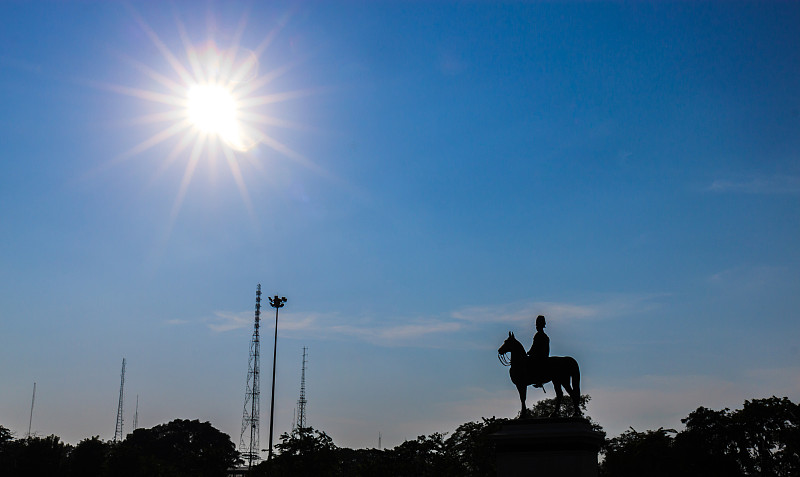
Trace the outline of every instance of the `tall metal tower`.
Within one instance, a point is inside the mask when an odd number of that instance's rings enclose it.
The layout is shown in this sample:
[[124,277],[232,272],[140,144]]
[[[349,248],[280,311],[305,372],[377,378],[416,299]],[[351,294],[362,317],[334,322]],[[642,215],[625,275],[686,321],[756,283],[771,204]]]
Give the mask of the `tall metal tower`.
[[242,455],[248,462],[248,467],[252,467],[253,463],[260,460],[259,446],[260,396],[259,380],[260,368],[260,340],[259,335],[260,317],[261,285],[257,284],[254,329],[250,346],[246,392],[243,410],[242,424],[240,437],[239,450]]
[[305,391],[305,376],[307,357],[307,347],[303,347],[303,356],[301,376],[300,396],[297,404],[298,408],[297,413],[297,428],[302,429],[306,427],[305,407],[307,403]]
[[122,365],[120,387],[118,409],[116,421],[116,425],[114,437],[113,441],[116,442],[122,440],[123,436],[123,407],[124,385],[125,374],[126,366],[126,361],[123,357]]

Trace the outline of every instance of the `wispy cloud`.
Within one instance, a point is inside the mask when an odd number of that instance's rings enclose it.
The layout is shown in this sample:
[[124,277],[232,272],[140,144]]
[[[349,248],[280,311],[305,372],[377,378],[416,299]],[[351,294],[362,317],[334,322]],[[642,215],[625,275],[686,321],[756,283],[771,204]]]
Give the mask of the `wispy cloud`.
[[759,194],[800,194],[800,176],[784,175],[776,175],[767,177],[763,176],[733,179],[718,179],[713,181],[708,190],[719,193],[736,193]]
[[217,332],[224,332],[252,326],[253,322],[253,312],[237,312],[217,311],[213,313],[216,317],[211,319],[212,323],[208,325],[211,330]]
[[[244,328],[249,328],[253,326],[254,320],[254,315],[253,311],[242,311],[238,312],[224,311],[215,311],[213,318],[209,319],[208,327],[213,331],[218,332],[226,332]],[[322,314],[316,313],[301,314],[297,313],[284,312],[280,314],[279,329],[283,331],[309,330],[322,329],[326,325],[320,325],[319,321],[328,321],[332,318],[337,318],[336,314],[327,315],[327,320]],[[265,319],[271,319],[271,314],[268,316],[261,315],[261,322],[264,323]]]
[[657,306],[657,299],[666,296],[663,294],[614,294],[602,296],[590,303],[548,302],[534,302],[516,303],[492,306],[479,306],[463,308],[452,313],[453,318],[473,323],[506,323],[511,324],[529,320],[533,317],[540,314],[563,321],[573,321],[589,319],[606,319],[640,312],[651,309]]
[[[331,338],[345,339],[349,338],[385,346],[393,346],[413,344],[420,345],[419,340],[427,336],[458,332],[464,324],[453,320],[443,320],[432,318],[419,318],[404,320],[379,320],[360,318],[348,319],[337,313],[287,313],[280,314],[279,331],[291,335],[301,333],[307,336],[323,336]],[[237,312],[216,311],[208,326],[213,332],[226,332],[253,326],[253,313],[249,311]]]
[[352,326],[344,325],[331,327],[330,330],[341,334],[357,337],[376,344],[399,344],[431,335],[443,333],[453,333],[459,331],[462,327],[461,323],[435,320],[423,321],[403,324],[384,326]]
[[542,302],[533,302],[531,303],[521,303],[490,306],[478,306],[468,307],[452,312],[451,316],[456,319],[472,323],[515,323],[527,320],[539,314],[548,315],[556,315],[562,318],[571,319],[588,318],[597,315],[597,309],[592,306],[579,305],[566,303]]
[[[527,321],[539,314],[565,322],[592,319],[607,319],[638,312],[657,306],[657,298],[664,295],[606,295],[588,304],[561,302],[523,302],[490,306],[484,305],[465,307],[442,315],[409,317],[349,317],[339,313],[280,313],[279,330],[290,335],[301,333],[305,336],[316,336],[340,339],[352,339],[382,346],[405,346],[440,347],[445,345],[440,337],[449,337],[447,344],[459,343],[463,346],[471,346],[471,341],[463,338],[466,334],[494,324],[516,324]],[[235,312],[217,311],[208,326],[214,332],[223,332],[252,327],[253,315],[251,311]]]
[[707,280],[710,285],[717,289],[734,291],[738,293],[745,292],[759,292],[770,288],[791,278],[791,271],[786,266],[770,266],[763,265],[759,266],[739,266],[720,271],[710,276]]

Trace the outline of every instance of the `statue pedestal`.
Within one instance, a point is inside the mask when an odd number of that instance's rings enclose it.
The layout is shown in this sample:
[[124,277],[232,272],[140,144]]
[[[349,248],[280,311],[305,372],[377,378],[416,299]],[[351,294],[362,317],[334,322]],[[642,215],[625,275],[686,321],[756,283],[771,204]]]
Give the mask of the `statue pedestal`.
[[497,432],[491,435],[496,445],[497,473],[498,477],[513,476],[540,476],[561,475],[577,477],[596,477],[598,472],[598,452],[604,440],[604,433],[592,430],[588,420],[581,418],[540,418],[536,419],[522,419],[508,422]]

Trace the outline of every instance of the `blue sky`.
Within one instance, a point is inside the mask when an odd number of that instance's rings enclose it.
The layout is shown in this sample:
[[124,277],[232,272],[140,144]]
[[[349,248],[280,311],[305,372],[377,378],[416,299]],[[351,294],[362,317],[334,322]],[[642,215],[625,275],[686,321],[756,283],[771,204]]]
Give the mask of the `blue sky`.
[[[3,2],[0,6],[0,367],[0,424],[25,434],[33,382],[38,384],[32,430],[74,442],[92,435],[113,437],[121,360],[127,358],[125,426],[130,431],[135,400],[139,395],[139,425],[149,427],[174,418],[207,419],[238,442],[256,285],[289,299],[280,316],[275,430],[288,430],[299,391],[302,348],[308,346],[308,423],[329,433],[340,446],[374,447],[380,431],[385,447],[487,416],[513,416],[519,407],[516,392],[494,354],[509,330],[529,346],[536,314],[547,315],[552,354],[576,356],[582,367],[584,392],[591,394],[590,413],[613,436],[626,428],[680,427],[679,419],[701,405],[718,409],[774,394],[800,400],[800,319],[800,50],[797,39],[800,5],[794,2],[614,3],[278,2],[226,3]],[[235,51],[234,64],[248,66],[238,87],[253,141],[235,151],[214,137],[196,148],[194,126],[170,136],[184,111],[191,55]],[[269,409],[270,359],[262,361],[262,411]],[[265,309],[262,354],[271,355],[272,309]]]

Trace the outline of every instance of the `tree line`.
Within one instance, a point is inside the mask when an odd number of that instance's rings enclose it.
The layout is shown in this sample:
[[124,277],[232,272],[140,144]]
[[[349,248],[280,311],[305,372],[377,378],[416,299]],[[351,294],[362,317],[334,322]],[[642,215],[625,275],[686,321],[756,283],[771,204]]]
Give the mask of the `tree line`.
[[239,455],[229,436],[213,427],[209,422],[177,419],[148,429],[136,429],[120,442],[104,441],[97,436],[84,439],[74,446],[62,442],[58,436],[52,435],[46,437],[32,436],[18,439],[14,439],[9,430],[0,425],[0,475],[5,476],[95,477],[184,476],[210,477],[225,476],[228,469],[239,461]]
[[773,398],[746,400],[742,408],[732,411],[726,408],[720,411],[700,407],[681,420],[685,427],[682,431],[662,428],[641,432],[631,429],[605,443],[601,476],[632,476],[636,475],[663,476],[685,475],[714,477],[761,476],[800,476],[800,406],[787,398]]
[[[686,476],[800,476],[800,406],[788,398],[747,399],[741,409],[715,411],[701,406],[683,419],[684,429],[630,430],[606,441],[601,453],[598,473],[604,477],[681,475]],[[0,425],[0,476],[159,477],[224,477],[231,468],[244,463],[230,438],[207,422],[177,419],[148,429],[136,429],[120,442],[103,441],[96,436],[82,440],[74,446],[64,443],[56,436],[15,438],[8,429]],[[451,434],[435,433],[406,441],[391,449],[353,449],[336,446],[328,433],[308,426],[281,435],[272,461],[259,463],[251,471],[252,476],[495,476],[495,448],[490,436],[509,419],[492,417],[462,424]],[[545,398],[528,411],[532,417],[549,416],[554,410],[554,400]],[[582,396],[580,407],[585,410],[588,396]],[[566,400],[561,405],[566,409],[572,405]],[[603,429],[589,419],[596,431]]]

